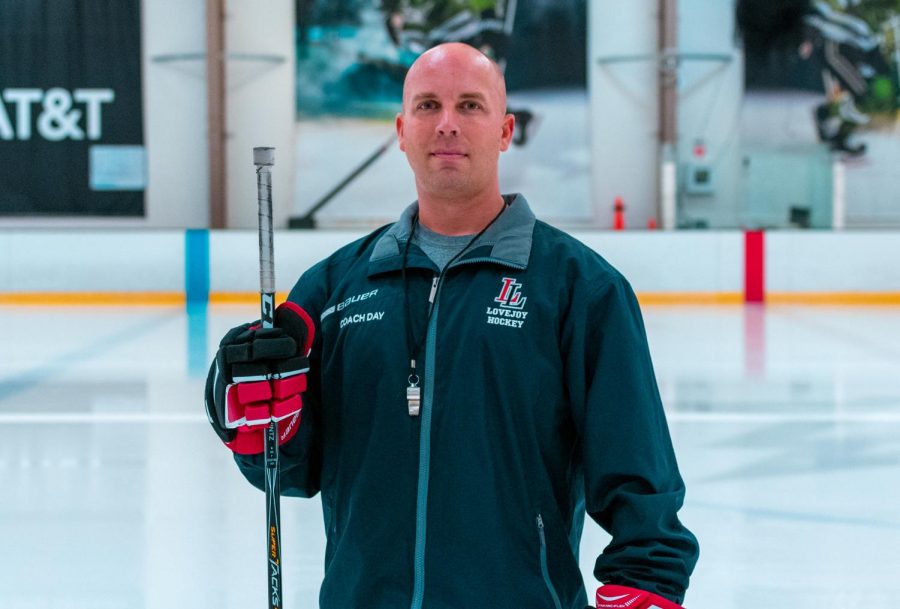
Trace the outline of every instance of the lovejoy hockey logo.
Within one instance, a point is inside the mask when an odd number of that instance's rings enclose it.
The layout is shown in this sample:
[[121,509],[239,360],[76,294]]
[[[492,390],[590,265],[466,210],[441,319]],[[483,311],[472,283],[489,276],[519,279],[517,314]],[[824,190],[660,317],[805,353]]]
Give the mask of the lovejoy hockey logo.
[[502,286],[499,296],[494,299],[495,302],[500,303],[501,308],[520,310],[524,308],[526,297],[522,296],[521,292],[522,284],[515,281],[515,279],[506,277],[502,279]]
[[490,325],[499,325],[517,328],[522,328],[529,313],[523,310],[527,299],[522,292],[523,285],[512,278],[505,277],[500,281],[502,282],[499,295],[493,299],[500,306],[488,306],[486,312],[487,316],[486,323]]

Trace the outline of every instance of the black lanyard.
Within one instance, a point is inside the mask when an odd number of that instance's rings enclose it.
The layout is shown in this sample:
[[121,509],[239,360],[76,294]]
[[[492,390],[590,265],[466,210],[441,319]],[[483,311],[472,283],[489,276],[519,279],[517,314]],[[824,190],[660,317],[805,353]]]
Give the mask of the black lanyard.
[[405,300],[405,316],[404,316],[410,372],[408,379],[407,395],[409,412],[411,416],[419,415],[420,397],[419,377],[417,373],[416,358],[422,348],[427,337],[428,326],[435,308],[434,303],[446,270],[466,252],[496,221],[509,205],[505,202],[495,217],[483,228],[447,263],[434,280],[429,298],[429,309],[423,334],[417,341],[413,335],[412,324],[410,314],[411,309],[407,276],[406,272],[407,268],[408,251],[418,226],[418,211],[414,216],[409,237],[404,247],[402,265],[402,277]]

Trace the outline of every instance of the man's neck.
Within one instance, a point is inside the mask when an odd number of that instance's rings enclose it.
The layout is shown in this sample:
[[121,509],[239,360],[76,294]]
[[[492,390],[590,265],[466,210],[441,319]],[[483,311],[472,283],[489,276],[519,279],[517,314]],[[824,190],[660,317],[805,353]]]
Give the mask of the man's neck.
[[463,200],[455,199],[445,199],[427,196],[419,198],[419,222],[435,233],[449,236],[468,235],[477,233],[495,218],[505,204],[501,195],[497,192],[490,195]]

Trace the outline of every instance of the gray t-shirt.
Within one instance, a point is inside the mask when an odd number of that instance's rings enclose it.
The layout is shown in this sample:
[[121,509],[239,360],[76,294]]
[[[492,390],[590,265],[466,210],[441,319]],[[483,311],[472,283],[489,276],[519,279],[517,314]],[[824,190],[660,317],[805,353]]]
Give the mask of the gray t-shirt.
[[449,261],[461,251],[475,235],[450,236],[439,234],[420,224],[416,228],[412,242],[419,246],[436,265],[442,271]]

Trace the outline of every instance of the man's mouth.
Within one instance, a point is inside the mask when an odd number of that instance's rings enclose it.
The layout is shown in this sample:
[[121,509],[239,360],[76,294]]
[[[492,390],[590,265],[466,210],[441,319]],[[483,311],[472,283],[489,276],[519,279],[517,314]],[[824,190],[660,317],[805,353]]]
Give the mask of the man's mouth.
[[468,156],[464,153],[459,151],[445,150],[439,150],[431,153],[431,155],[437,158],[450,160],[455,159],[460,159]]

